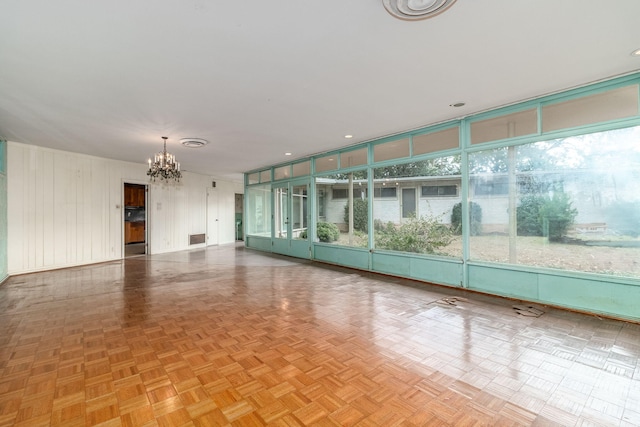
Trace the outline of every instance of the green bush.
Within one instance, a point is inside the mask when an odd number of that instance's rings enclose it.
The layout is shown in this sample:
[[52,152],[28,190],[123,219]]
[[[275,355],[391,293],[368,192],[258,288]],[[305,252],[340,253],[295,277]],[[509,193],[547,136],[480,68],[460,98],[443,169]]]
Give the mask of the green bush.
[[377,248],[397,251],[434,254],[436,250],[449,244],[453,238],[453,234],[450,228],[442,224],[434,217],[426,218],[422,217],[418,218],[412,217],[405,222],[398,226],[389,221],[385,226],[380,222],[376,222],[376,235],[375,240]]
[[334,241],[338,240],[340,233],[338,228],[335,224],[331,223],[324,222],[320,222],[317,224],[316,235],[320,242],[325,242],[330,243]]
[[518,235],[525,236],[548,236],[550,241],[559,241],[566,235],[569,228],[573,223],[578,213],[577,209],[573,208],[569,195],[562,191],[555,191],[552,196],[546,195],[527,195],[522,198],[517,209],[517,229]]
[[[470,235],[474,236],[476,235],[480,235],[482,231],[482,210],[479,204],[473,202],[469,202],[470,218]],[[454,233],[458,234],[462,234],[462,213],[461,204],[460,202],[453,206],[451,217],[451,227]]]
[[[354,230],[360,231],[364,233],[368,233],[368,203],[367,199],[353,199],[354,211]],[[346,203],[344,209],[344,222],[349,226],[349,205],[350,204]]]

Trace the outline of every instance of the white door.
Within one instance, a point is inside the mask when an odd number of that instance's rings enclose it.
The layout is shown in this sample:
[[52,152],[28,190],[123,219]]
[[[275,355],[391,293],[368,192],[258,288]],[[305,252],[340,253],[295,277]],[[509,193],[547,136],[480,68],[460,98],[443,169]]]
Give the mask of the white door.
[[218,236],[219,229],[218,212],[218,194],[216,188],[207,188],[207,245],[217,245],[219,237]]

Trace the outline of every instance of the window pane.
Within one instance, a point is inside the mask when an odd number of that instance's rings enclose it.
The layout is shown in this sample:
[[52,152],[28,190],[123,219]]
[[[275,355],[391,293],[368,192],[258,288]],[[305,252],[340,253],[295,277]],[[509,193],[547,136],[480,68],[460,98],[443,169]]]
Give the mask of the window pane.
[[407,157],[409,156],[409,138],[403,139],[380,144],[374,146],[374,161],[376,162],[393,159]]
[[308,192],[307,185],[300,185],[292,188],[291,196],[292,208],[291,215],[293,238],[300,239],[306,240],[308,237],[306,232],[308,215]]
[[533,109],[524,111],[471,123],[471,143],[474,144],[534,134],[537,134],[537,109]]
[[[315,182],[316,188],[318,217],[317,218],[316,241],[346,246],[361,247],[368,247],[367,170],[360,170],[352,173],[336,174],[331,176],[316,178]],[[350,215],[351,209],[353,213],[353,226],[351,226]]]
[[374,188],[374,197],[379,198],[396,198],[397,196],[397,191],[396,187],[378,187]]
[[453,128],[422,135],[416,135],[412,137],[413,145],[413,155],[419,155],[448,149],[459,148],[459,127]]
[[423,185],[421,193],[422,197],[450,196],[457,196],[457,185],[455,184],[445,185],[444,183],[441,185]]
[[308,175],[310,174],[310,161],[306,161],[299,163],[293,164],[293,177],[298,177]]
[[258,236],[271,237],[271,190],[270,185],[261,185],[247,188],[246,197],[247,208],[246,217],[246,231],[248,235],[254,235]]
[[340,164],[341,168],[346,168],[354,166],[365,165],[367,164],[367,148],[362,148],[362,149],[341,153],[340,157],[341,161]]
[[261,172],[260,173],[260,181],[261,183],[270,182],[271,180],[271,170],[266,170]]
[[279,167],[274,170],[274,179],[277,180],[290,178],[291,172],[291,168],[290,164],[285,166]]
[[473,233],[470,239],[470,255],[472,259],[605,274],[619,276],[640,276],[640,194],[640,149],[637,142],[640,138],[640,127],[635,127],[534,143],[521,146],[470,154],[470,194],[475,220],[471,220]]
[[[457,194],[443,198],[443,194],[451,191],[451,186],[456,192],[460,182],[460,156],[448,156],[417,162],[413,162],[374,169],[374,196],[373,205],[375,235],[374,233],[375,248],[377,249],[461,257],[462,253],[461,237],[453,232],[451,227],[452,215],[455,205],[461,201]],[[393,194],[393,197],[378,197],[379,194]]]
[[542,127],[544,132],[579,126],[634,116],[638,114],[638,85],[632,85],[589,96],[549,105],[543,106],[542,111]]
[[316,172],[322,172],[337,169],[338,165],[337,164],[337,155],[324,156],[326,157],[317,158],[315,161],[315,168]]
[[260,179],[259,173],[255,172],[257,173],[252,173],[248,175],[248,185],[260,183],[259,182],[259,177]]

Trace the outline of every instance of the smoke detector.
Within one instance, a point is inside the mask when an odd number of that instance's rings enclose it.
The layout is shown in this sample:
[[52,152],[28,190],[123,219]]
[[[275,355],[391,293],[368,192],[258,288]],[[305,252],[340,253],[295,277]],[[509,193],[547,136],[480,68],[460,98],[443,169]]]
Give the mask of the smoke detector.
[[181,140],[180,138],[180,143],[184,146],[190,148],[198,148],[204,146],[208,144],[208,141],[204,139],[198,138],[182,138]]

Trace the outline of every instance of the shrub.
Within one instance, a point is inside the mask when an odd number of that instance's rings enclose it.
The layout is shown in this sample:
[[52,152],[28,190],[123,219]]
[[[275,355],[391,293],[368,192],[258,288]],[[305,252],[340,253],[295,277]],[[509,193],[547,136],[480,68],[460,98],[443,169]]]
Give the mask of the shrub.
[[529,195],[525,196],[521,199],[520,204],[517,208],[517,229],[518,235],[527,236],[548,236],[550,241],[559,241],[566,235],[569,228],[573,223],[578,213],[577,209],[573,208],[569,195],[562,191],[555,191],[552,196],[546,195]]
[[[479,235],[482,231],[482,209],[480,205],[474,202],[469,202],[470,218],[470,235]],[[462,234],[462,214],[461,203],[460,202],[453,206],[451,216],[451,227],[454,233],[458,234]]]
[[329,243],[338,240],[340,233],[338,228],[335,224],[331,223],[323,222],[319,222],[317,225],[316,234],[319,241]]
[[[368,203],[367,199],[353,199],[354,213],[354,230],[360,231],[364,233],[368,233]],[[344,210],[344,222],[349,226],[349,204],[346,202]]]
[[448,245],[451,241],[453,237],[451,229],[442,224],[434,217],[426,218],[422,217],[418,218],[412,217],[397,227],[391,221],[384,226],[380,223],[376,223],[376,247],[380,249],[419,253],[435,253],[437,249]]

